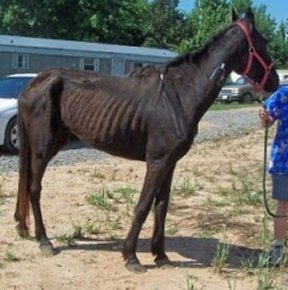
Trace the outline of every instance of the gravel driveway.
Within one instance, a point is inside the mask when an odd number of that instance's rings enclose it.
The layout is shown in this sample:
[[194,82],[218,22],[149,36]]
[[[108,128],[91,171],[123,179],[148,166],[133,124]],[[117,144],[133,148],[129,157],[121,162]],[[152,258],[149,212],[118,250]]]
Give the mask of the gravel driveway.
[[[200,124],[200,129],[197,136],[196,135],[195,143],[204,142],[208,140],[218,139],[222,136],[236,136],[249,130],[260,128],[257,113],[257,108],[252,109],[245,109],[222,111],[208,111],[204,116]],[[80,141],[75,141],[70,144],[53,158],[48,166],[71,165],[78,162],[94,161],[110,157],[110,155],[104,153],[94,149],[86,148]],[[5,155],[0,151],[0,173],[9,172],[18,170],[18,156]],[[201,127],[201,123],[205,123],[211,124],[211,126],[204,126],[203,130]]]

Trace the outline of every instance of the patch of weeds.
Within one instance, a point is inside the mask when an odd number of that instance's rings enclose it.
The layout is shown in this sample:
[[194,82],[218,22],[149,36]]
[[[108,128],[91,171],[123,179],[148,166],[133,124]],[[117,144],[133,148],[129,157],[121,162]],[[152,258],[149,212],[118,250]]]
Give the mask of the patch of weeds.
[[138,191],[138,190],[129,186],[125,187],[118,188],[113,190],[113,192],[120,195],[120,199],[124,201],[126,203],[131,204],[133,203],[133,199],[136,193],[137,195]]
[[242,204],[255,206],[258,205],[262,205],[262,200],[261,191],[259,188],[258,179],[252,176],[244,174],[241,174],[237,176],[240,186],[239,185],[237,189],[236,183],[233,183],[234,190],[232,191],[235,193],[232,198],[233,201],[238,204]]
[[211,228],[204,228],[200,234],[200,237],[205,238],[209,238],[213,237],[216,233],[216,231]]
[[17,262],[21,260],[15,256],[12,252],[6,252],[4,259],[4,261],[8,263],[13,262]]
[[66,246],[70,246],[68,247],[74,246],[76,245],[74,237],[72,235],[62,234],[64,235],[56,236],[56,240],[61,243],[65,245]]
[[5,256],[1,259],[0,260],[0,271],[2,268],[3,270],[5,266],[9,263],[19,262],[20,260],[16,255],[9,251],[8,250],[5,254]]
[[80,239],[84,237],[83,228],[79,225],[74,225],[73,228],[73,232],[72,237],[75,239]]
[[[227,276],[227,281],[229,289],[230,290],[234,290],[232,289],[236,290],[236,280],[237,278],[235,274],[233,281],[231,281],[232,280],[228,277]],[[233,285],[232,283],[233,282]]]
[[240,202],[241,201],[248,205],[261,205],[261,199],[260,192],[250,191],[246,191],[245,190],[244,195],[243,194],[240,198]]
[[212,264],[214,272],[218,273],[222,273],[223,269],[226,265],[228,260],[230,250],[230,246],[228,244],[218,243],[217,246],[215,254],[212,260]]
[[262,203],[261,195],[261,191],[257,189],[258,185],[258,181],[254,180],[257,179],[250,176],[242,175],[240,177],[239,175],[240,185],[241,185],[239,195],[239,201],[244,203],[248,205],[261,205]]
[[188,275],[186,279],[187,285],[187,290],[196,290],[198,289],[201,290],[195,286],[197,285],[195,285],[198,280],[197,277],[196,277],[192,275]]
[[210,199],[208,200],[210,205],[214,207],[218,207],[219,208],[224,207],[228,205],[230,205],[230,203],[226,201],[219,201]]
[[110,239],[115,241],[118,240],[119,240],[119,236],[116,234],[114,233],[110,235]]
[[165,231],[166,234],[169,235],[175,235],[178,231],[177,227],[174,225],[170,225],[170,227],[169,225]]
[[269,260],[269,253],[267,252],[264,252],[260,253],[257,259],[252,258],[252,257],[245,259],[241,259],[241,262],[242,266],[247,273],[256,277],[257,281],[257,286],[256,290],[262,290],[277,289],[275,280],[273,278],[274,274],[273,272],[273,268],[269,268],[268,266]]
[[122,228],[121,225],[121,221],[120,223],[121,218],[120,216],[115,220],[111,221],[110,224],[112,230],[117,230]]
[[269,227],[269,219],[267,214],[265,211],[265,214],[263,218],[262,219],[262,224],[260,230],[260,244],[262,247],[267,248],[271,243],[272,238],[271,237],[271,233]]
[[98,192],[94,194],[90,194],[87,198],[88,202],[92,205],[96,206],[101,209],[109,211],[112,207],[111,203],[109,201],[109,197],[111,197],[111,192],[108,190],[104,188],[103,188],[98,191]]
[[193,176],[194,176],[198,177],[203,176],[202,170],[201,172],[197,166],[195,166],[195,168],[194,166],[192,170]]
[[274,274],[272,269],[268,267],[267,267],[269,260],[269,254],[268,252],[264,252],[259,255],[255,271],[255,274],[257,278],[257,290],[262,290],[277,289],[275,281],[273,278]]
[[231,194],[231,189],[222,187],[217,187],[215,191],[214,192],[215,194],[226,197],[226,196],[230,196]]
[[96,168],[91,174],[91,177],[101,179],[105,179],[106,177],[104,174],[98,171],[97,170]]
[[250,275],[254,275],[255,259],[254,257],[250,257],[246,258],[242,258],[240,259],[241,265],[244,271],[248,273]]
[[97,235],[101,233],[100,226],[96,225],[93,223],[88,223],[85,225],[85,229],[88,234],[93,235]]
[[186,197],[197,195],[197,190],[201,189],[201,186],[195,182],[193,184],[191,181],[188,177],[184,177],[174,188],[173,186],[172,193],[174,193],[176,195],[180,195]]
[[231,215],[235,217],[236,216],[242,216],[248,214],[252,213],[250,212],[252,211],[248,209],[243,207],[239,207],[236,203],[236,205],[231,212]]

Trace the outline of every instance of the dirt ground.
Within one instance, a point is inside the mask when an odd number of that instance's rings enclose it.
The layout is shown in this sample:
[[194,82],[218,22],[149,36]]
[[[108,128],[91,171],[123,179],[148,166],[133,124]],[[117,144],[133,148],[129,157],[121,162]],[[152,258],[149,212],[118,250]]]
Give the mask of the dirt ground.
[[[236,196],[239,185],[239,176],[251,177],[261,189],[261,170],[263,155],[263,130],[259,129],[232,139],[226,137],[217,141],[194,145],[190,152],[178,163],[173,180],[173,188],[179,193],[173,193],[166,225],[166,247],[168,256],[174,264],[175,268],[163,269],[155,267],[150,250],[150,239],[153,227],[153,213],[146,221],[140,236],[137,252],[140,260],[148,272],[141,274],[130,273],[125,267],[121,253],[122,243],[128,231],[133,213],[133,205],[120,200],[114,201],[110,209],[100,209],[88,202],[87,198],[92,194],[104,192],[103,188],[112,192],[116,189],[134,188],[140,191],[145,173],[145,163],[113,158],[94,164],[88,162],[71,166],[49,167],[43,180],[42,205],[44,220],[48,235],[60,252],[56,256],[46,257],[42,255],[34,238],[32,215],[30,224],[32,239],[21,239],[16,234],[13,216],[17,186],[17,174],[0,174],[1,194],[0,209],[0,289],[19,289],[24,290],[45,289],[102,289],[152,290],[197,289],[257,289],[257,276],[245,271],[240,259],[253,257],[261,252],[260,235],[264,210],[262,206],[248,207],[246,212],[241,204],[234,206],[229,203],[229,196]],[[227,263],[220,272],[215,272],[213,262],[218,242],[229,245],[230,249]],[[77,227],[83,232],[75,238],[72,245],[67,242]],[[276,273],[277,281],[281,285],[287,285],[287,278]],[[86,230],[92,225],[97,225],[98,233]],[[192,194],[180,194],[185,188],[189,188]],[[228,193],[222,200],[220,191]],[[137,200],[137,193],[133,199],[134,205]],[[201,126],[214,126],[202,123]],[[227,203],[220,207],[220,202]],[[241,209],[243,214],[236,214]],[[271,230],[271,219],[268,224]]]

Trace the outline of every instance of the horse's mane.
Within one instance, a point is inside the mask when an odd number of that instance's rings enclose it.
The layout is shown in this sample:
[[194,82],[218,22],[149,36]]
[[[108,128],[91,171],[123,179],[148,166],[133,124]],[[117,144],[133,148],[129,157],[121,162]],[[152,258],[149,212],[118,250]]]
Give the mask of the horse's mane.
[[196,62],[205,54],[207,50],[211,45],[212,44],[222,38],[226,31],[231,27],[231,23],[228,27],[227,25],[221,29],[218,33],[206,41],[204,45],[198,49],[194,51],[190,52],[187,52],[176,57],[170,61],[163,65],[159,66],[154,65],[150,65],[139,68],[137,68],[126,75],[125,77],[140,78],[138,79],[145,78],[153,76],[151,75],[159,74],[159,71],[165,71],[169,68],[172,67],[176,67],[182,64],[183,63],[191,63]]
[[140,68],[137,68],[126,75],[128,76],[126,77],[146,78],[150,76],[155,74],[159,74],[159,67],[158,67],[154,65],[148,65]]
[[201,47],[198,49],[194,51],[185,53],[181,55],[180,55],[166,64],[166,68],[178,66],[184,62],[188,63],[192,63],[201,58],[203,55],[211,45],[211,44],[215,42],[219,39],[223,37],[223,36],[226,32],[231,26],[230,24],[229,26],[225,26],[221,31],[214,36],[207,40],[205,44]]

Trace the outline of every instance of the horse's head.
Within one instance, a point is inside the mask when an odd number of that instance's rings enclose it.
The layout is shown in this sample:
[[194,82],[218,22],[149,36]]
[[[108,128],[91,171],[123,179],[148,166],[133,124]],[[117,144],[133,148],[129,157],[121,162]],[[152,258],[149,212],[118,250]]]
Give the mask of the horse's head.
[[274,66],[269,55],[267,51],[267,41],[260,33],[255,26],[254,14],[250,8],[246,10],[246,11],[243,17],[239,18],[235,10],[232,10],[232,20],[242,31],[246,39],[245,44],[239,47],[239,58],[237,59],[237,63],[235,71],[240,74],[244,76],[256,89],[268,91],[274,91],[277,89],[279,82],[279,78]]

